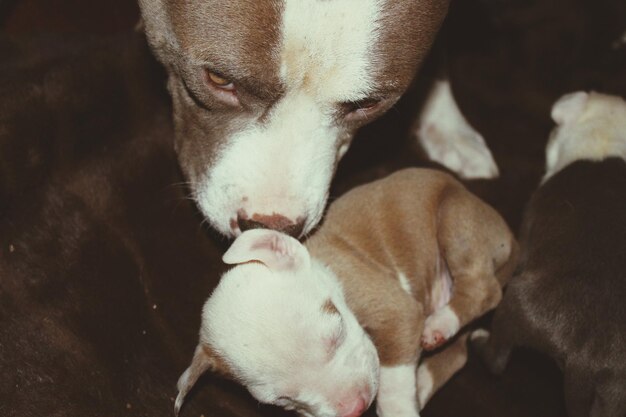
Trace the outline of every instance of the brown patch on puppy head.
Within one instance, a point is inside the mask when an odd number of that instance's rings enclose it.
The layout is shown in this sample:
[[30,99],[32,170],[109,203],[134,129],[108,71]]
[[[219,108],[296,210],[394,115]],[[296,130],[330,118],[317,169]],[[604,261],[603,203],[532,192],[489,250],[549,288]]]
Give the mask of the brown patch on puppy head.
[[207,359],[211,364],[210,370],[214,373],[228,379],[233,380],[237,380],[233,372],[231,367],[225,359],[218,353],[208,344],[202,343],[201,348],[204,355],[206,355]]
[[175,402],[175,415],[178,416],[186,396],[198,380],[206,371],[210,371],[225,378],[233,380],[237,380],[234,375],[230,366],[209,344],[201,342],[196,347],[191,363],[178,380],[177,387],[179,392]]
[[336,332],[329,336],[324,338],[323,341],[326,347],[327,359],[329,361],[335,356],[337,349],[345,338],[345,333],[343,320],[336,306],[330,298],[328,298],[321,307],[322,313],[331,316],[336,316],[340,323],[338,328]]
[[327,314],[332,315],[334,314],[339,315],[339,312],[335,305],[330,298],[326,300],[326,301],[322,306],[321,308],[322,312],[326,313]]

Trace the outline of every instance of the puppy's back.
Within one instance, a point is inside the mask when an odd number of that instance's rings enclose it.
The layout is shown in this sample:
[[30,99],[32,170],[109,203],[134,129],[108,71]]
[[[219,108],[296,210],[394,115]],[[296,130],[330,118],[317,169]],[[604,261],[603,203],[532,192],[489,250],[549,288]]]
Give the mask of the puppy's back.
[[616,352],[626,352],[626,236],[626,161],[620,158],[611,158],[600,162],[578,161],[568,166],[544,184],[533,196],[524,219],[521,240],[524,251],[520,267],[522,275],[513,285],[526,287],[525,295],[533,306],[533,315],[547,327],[556,326],[550,333],[564,339],[553,344],[568,352],[578,352],[585,360],[604,352],[608,357]]

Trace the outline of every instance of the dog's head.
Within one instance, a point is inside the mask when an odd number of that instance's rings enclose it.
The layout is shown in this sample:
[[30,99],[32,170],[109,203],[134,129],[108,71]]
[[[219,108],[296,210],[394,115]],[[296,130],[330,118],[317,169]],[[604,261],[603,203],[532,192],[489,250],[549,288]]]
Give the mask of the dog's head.
[[297,411],[305,416],[328,417],[357,417],[370,405],[377,391],[379,363],[375,347],[346,304],[341,286],[332,272],[311,257],[305,247],[295,239],[278,232],[258,229],[244,232],[224,255],[225,263],[239,264],[226,273],[204,306],[199,343],[191,365],[180,378],[176,410],[180,409],[185,396],[203,371],[212,370],[242,383],[258,401]]
[[620,97],[597,93],[593,92],[589,93],[581,91],[564,95],[555,103],[552,109],[552,117],[557,125],[552,132],[546,150],[546,173],[544,177],[544,181],[571,163],[580,160],[593,160],[597,161],[612,156],[626,158],[626,102]]
[[447,9],[448,0],[243,0],[215,1],[139,0],[148,41],[170,75],[168,85],[173,99],[176,144],[179,160],[201,210],[215,228],[224,234],[234,236],[251,227],[260,226],[284,231],[297,236],[310,230],[321,218],[331,180],[337,164],[348,148],[355,131],[390,108],[405,90],[430,46]]

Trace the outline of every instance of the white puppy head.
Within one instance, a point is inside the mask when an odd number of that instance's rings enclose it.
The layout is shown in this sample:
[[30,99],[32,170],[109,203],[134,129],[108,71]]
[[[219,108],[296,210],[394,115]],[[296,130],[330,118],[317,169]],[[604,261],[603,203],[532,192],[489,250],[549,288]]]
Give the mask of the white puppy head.
[[236,240],[223,258],[226,263],[237,265],[225,274],[217,287],[204,306],[199,344],[191,364],[178,381],[179,394],[176,403],[176,412],[180,409],[185,396],[202,372],[209,370],[222,374],[243,384],[258,401],[296,411],[305,416],[328,417],[357,417],[370,405],[377,391],[379,364],[376,349],[346,304],[340,283],[330,270],[311,257],[305,247],[295,239],[274,231],[258,229],[245,232]]
[[546,150],[546,173],[544,177],[544,181],[568,165],[578,160],[593,160],[598,161],[612,156],[626,158],[626,102],[620,97],[596,93],[576,92],[562,96],[554,105],[552,109],[552,118],[558,124],[552,132]]

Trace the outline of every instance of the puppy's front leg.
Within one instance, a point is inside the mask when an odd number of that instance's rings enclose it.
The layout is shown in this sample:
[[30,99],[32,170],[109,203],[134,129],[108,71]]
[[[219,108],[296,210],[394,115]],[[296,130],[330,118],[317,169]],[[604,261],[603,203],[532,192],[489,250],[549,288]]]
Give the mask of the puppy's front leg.
[[419,407],[417,401],[417,390],[416,371],[417,361],[403,364],[385,366],[381,366],[379,388],[377,402],[377,412],[379,417],[419,417]]
[[458,372],[467,363],[467,341],[469,333],[462,334],[453,342],[440,351],[422,361],[419,366],[417,372],[417,377],[418,397],[420,409],[423,409],[432,396]]
[[417,402],[416,368],[421,351],[420,344],[420,336],[422,332],[424,316],[421,306],[411,297],[408,296],[395,305],[389,307],[387,311],[381,312],[382,316],[379,320],[380,326],[371,332],[378,350],[381,363],[379,387],[377,402],[377,412],[380,417],[419,417],[419,406]]

